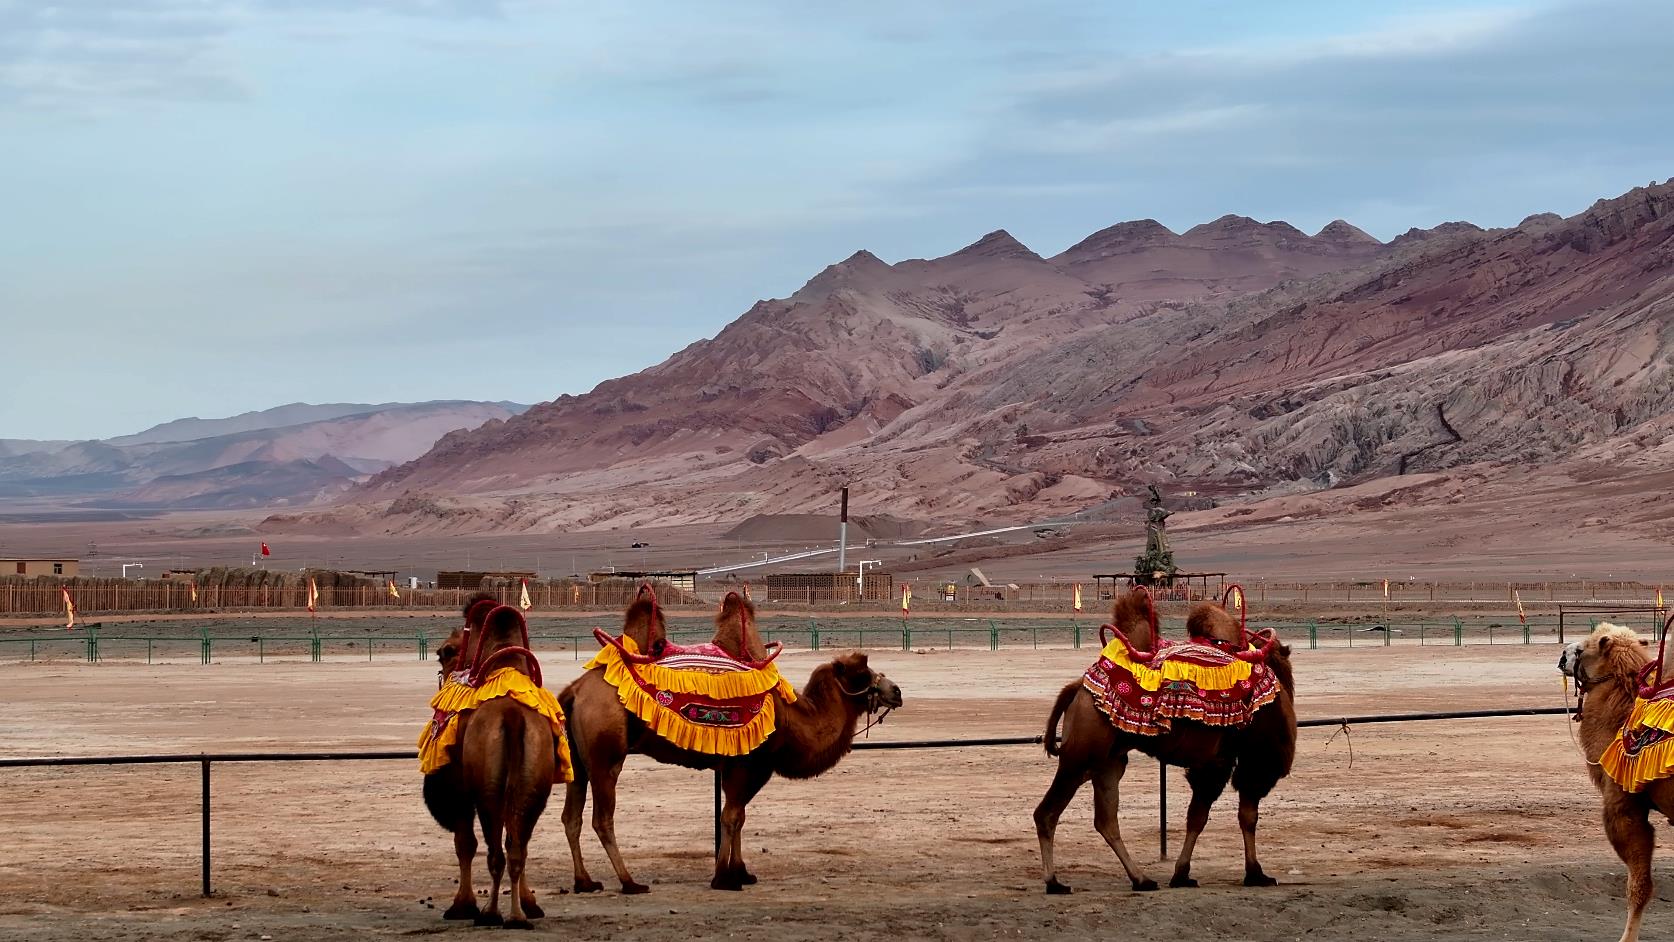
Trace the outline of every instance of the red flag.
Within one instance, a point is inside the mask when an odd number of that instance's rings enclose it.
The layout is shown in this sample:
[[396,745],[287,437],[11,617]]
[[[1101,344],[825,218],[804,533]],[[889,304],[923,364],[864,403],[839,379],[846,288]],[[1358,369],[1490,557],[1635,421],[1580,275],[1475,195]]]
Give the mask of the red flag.
[[268,544],[262,541],[260,548],[260,555],[263,557],[269,557],[271,554]]

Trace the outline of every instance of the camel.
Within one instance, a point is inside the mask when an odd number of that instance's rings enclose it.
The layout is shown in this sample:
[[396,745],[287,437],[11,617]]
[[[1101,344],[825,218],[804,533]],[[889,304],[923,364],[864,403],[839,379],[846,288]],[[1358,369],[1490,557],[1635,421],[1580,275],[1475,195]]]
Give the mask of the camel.
[[[1267,650],[1267,662],[1279,684],[1278,697],[1243,727],[1216,727],[1184,719],[1173,720],[1170,730],[1159,735],[1138,735],[1116,728],[1079,679],[1065,686],[1056,698],[1046,726],[1045,747],[1048,754],[1059,758],[1059,769],[1034,814],[1047,894],[1069,894],[1072,889],[1057,878],[1053,853],[1055,831],[1061,814],[1085,780],[1092,779],[1095,791],[1095,828],[1117,854],[1136,892],[1158,889],[1125,847],[1118,824],[1119,785],[1132,749],[1186,769],[1192,795],[1187,817],[1187,833],[1170,882],[1171,887],[1193,887],[1198,884],[1190,875],[1193,850],[1213,805],[1230,780],[1240,797],[1238,820],[1244,838],[1245,886],[1274,886],[1258,861],[1255,838],[1260,802],[1292,768],[1296,736],[1293,680],[1288,647],[1273,640]],[[1113,622],[1138,650],[1155,651],[1159,637],[1149,594],[1137,587],[1113,606]],[[1239,621],[1216,604],[1200,603],[1191,610],[1187,626],[1193,637],[1226,649],[1246,647],[1248,641]],[[1062,718],[1063,738],[1060,745],[1056,731]]]
[[[650,888],[634,880],[621,855],[614,834],[617,782],[628,754],[643,754],[659,762],[695,769],[719,769],[724,799],[721,838],[710,888],[736,891],[757,881],[742,862],[741,840],[747,805],[774,774],[793,779],[813,778],[831,769],[850,751],[860,715],[901,706],[901,690],[881,673],[871,670],[865,654],[853,651],[816,668],[793,704],[781,701],[776,705],[776,728],[757,748],[745,755],[728,757],[681,749],[658,735],[624,706],[601,668],[587,671],[559,694],[575,756],[575,776],[568,786],[562,815],[574,865],[574,892],[587,893],[603,889],[584,868],[579,839],[590,781],[594,800],[593,825],[625,894],[645,894]],[[718,636],[748,642],[752,631],[754,607],[739,595],[730,593],[718,620]],[[647,622],[654,615],[637,604],[629,609],[624,633],[655,631]]]
[[[1579,738],[1593,783],[1601,793],[1605,832],[1615,852],[1627,866],[1628,917],[1620,942],[1637,942],[1644,913],[1653,893],[1651,866],[1656,837],[1649,818],[1653,809],[1674,821],[1674,777],[1655,778],[1636,792],[1625,791],[1599,764],[1628,721],[1653,659],[1644,640],[1629,629],[1604,622],[1586,640],[1569,644],[1560,657],[1559,670],[1576,680],[1581,707],[1578,712]],[[1674,677],[1674,667],[1664,671]]]
[[[452,832],[460,870],[459,886],[443,918],[518,929],[533,928],[530,920],[544,916],[529,885],[526,870],[528,844],[558,775],[558,746],[549,719],[510,696],[497,696],[459,715],[457,741],[449,751],[451,762],[425,777],[425,802],[437,822]],[[437,650],[443,679],[457,671],[469,670],[474,685],[501,667],[510,667],[540,686],[540,670],[527,648],[527,624],[516,609],[474,596],[466,605],[466,628],[457,632]],[[471,876],[478,843],[473,818],[479,823],[488,848],[487,858],[492,884],[487,911],[479,909]],[[509,882],[509,914],[501,917],[499,898],[503,877]]]

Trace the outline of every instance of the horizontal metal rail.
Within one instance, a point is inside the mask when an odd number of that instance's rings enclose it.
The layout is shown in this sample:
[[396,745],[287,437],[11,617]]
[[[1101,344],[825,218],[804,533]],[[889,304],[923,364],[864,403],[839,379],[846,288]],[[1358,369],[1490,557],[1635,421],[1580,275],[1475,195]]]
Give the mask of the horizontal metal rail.
[[[211,770],[214,763],[329,762],[340,761],[417,761],[417,750],[382,751],[378,750],[339,752],[245,752],[95,756],[0,758],[0,768],[36,768],[183,764],[197,764],[201,767],[201,877],[203,897],[211,897]],[[1299,720],[1298,728],[1333,727],[1423,721],[1555,715],[1568,712],[1566,708],[1525,708],[1517,709],[1453,711],[1367,715]],[[1028,737],[1004,737],[892,741],[859,740],[852,745],[856,751],[994,747],[1044,744],[1044,735]],[[1161,856],[1167,857],[1167,766],[1159,762],[1159,803]],[[720,769],[716,769],[714,781],[715,824],[716,843],[719,847],[721,796]]]

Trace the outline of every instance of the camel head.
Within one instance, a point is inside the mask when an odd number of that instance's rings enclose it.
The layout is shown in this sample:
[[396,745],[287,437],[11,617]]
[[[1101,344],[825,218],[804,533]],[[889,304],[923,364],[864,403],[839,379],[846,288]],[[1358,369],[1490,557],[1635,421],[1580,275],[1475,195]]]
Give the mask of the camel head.
[[1571,643],[1563,649],[1558,664],[1561,673],[1576,680],[1579,691],[1617,680],[1631,690],[1637,689],[1637,676],[1652,659],[1647,642],[1630,629],[1609,623],[1600,623],[1587,639]]
[[1132,645],[1144,651],[1154,651],[1158,642],[1157,615],[1152,596],[1149,590],[1142,586],[1134,586],[1128,593],[1118,596],[1113,606],[1112,624],[1122,631]]
[[463,627],[456,628],[438,648],[436,654],[439,666],[439,687],[444,681],[448,673],[469,668],[469,663],[462,660],[469,636],[481,628],[489,612],[500,604],[492,595],[485,592],[477,592],[468,598],[461,609],[465,620]]
[[899,708],[904,703],[901,689],[883,674],[870,669],[866,653],[856,651],[845,654],[833,660],[828,666],[839,689],[845,697],[857,703],[863,712],[872,713],[881,708],[888,710]]

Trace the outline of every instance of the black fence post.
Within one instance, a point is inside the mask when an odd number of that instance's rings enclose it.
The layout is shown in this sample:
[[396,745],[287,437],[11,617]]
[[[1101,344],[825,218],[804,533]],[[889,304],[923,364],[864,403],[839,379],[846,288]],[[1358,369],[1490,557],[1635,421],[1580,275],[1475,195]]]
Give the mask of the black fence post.
[[721,846],[722,820],[722,771],[718,764],[714,772],[713,796],[714,818],[714,842],[715,852],[718,857]]
[[1159,834],[1160,860],[1168,860],[1168,843],[1167,778],[1167,763],[1159,759]]
[[202,895],[207,898],[212,896],[211,875],[211,761],[206,757],[201,760],[201,865]]

